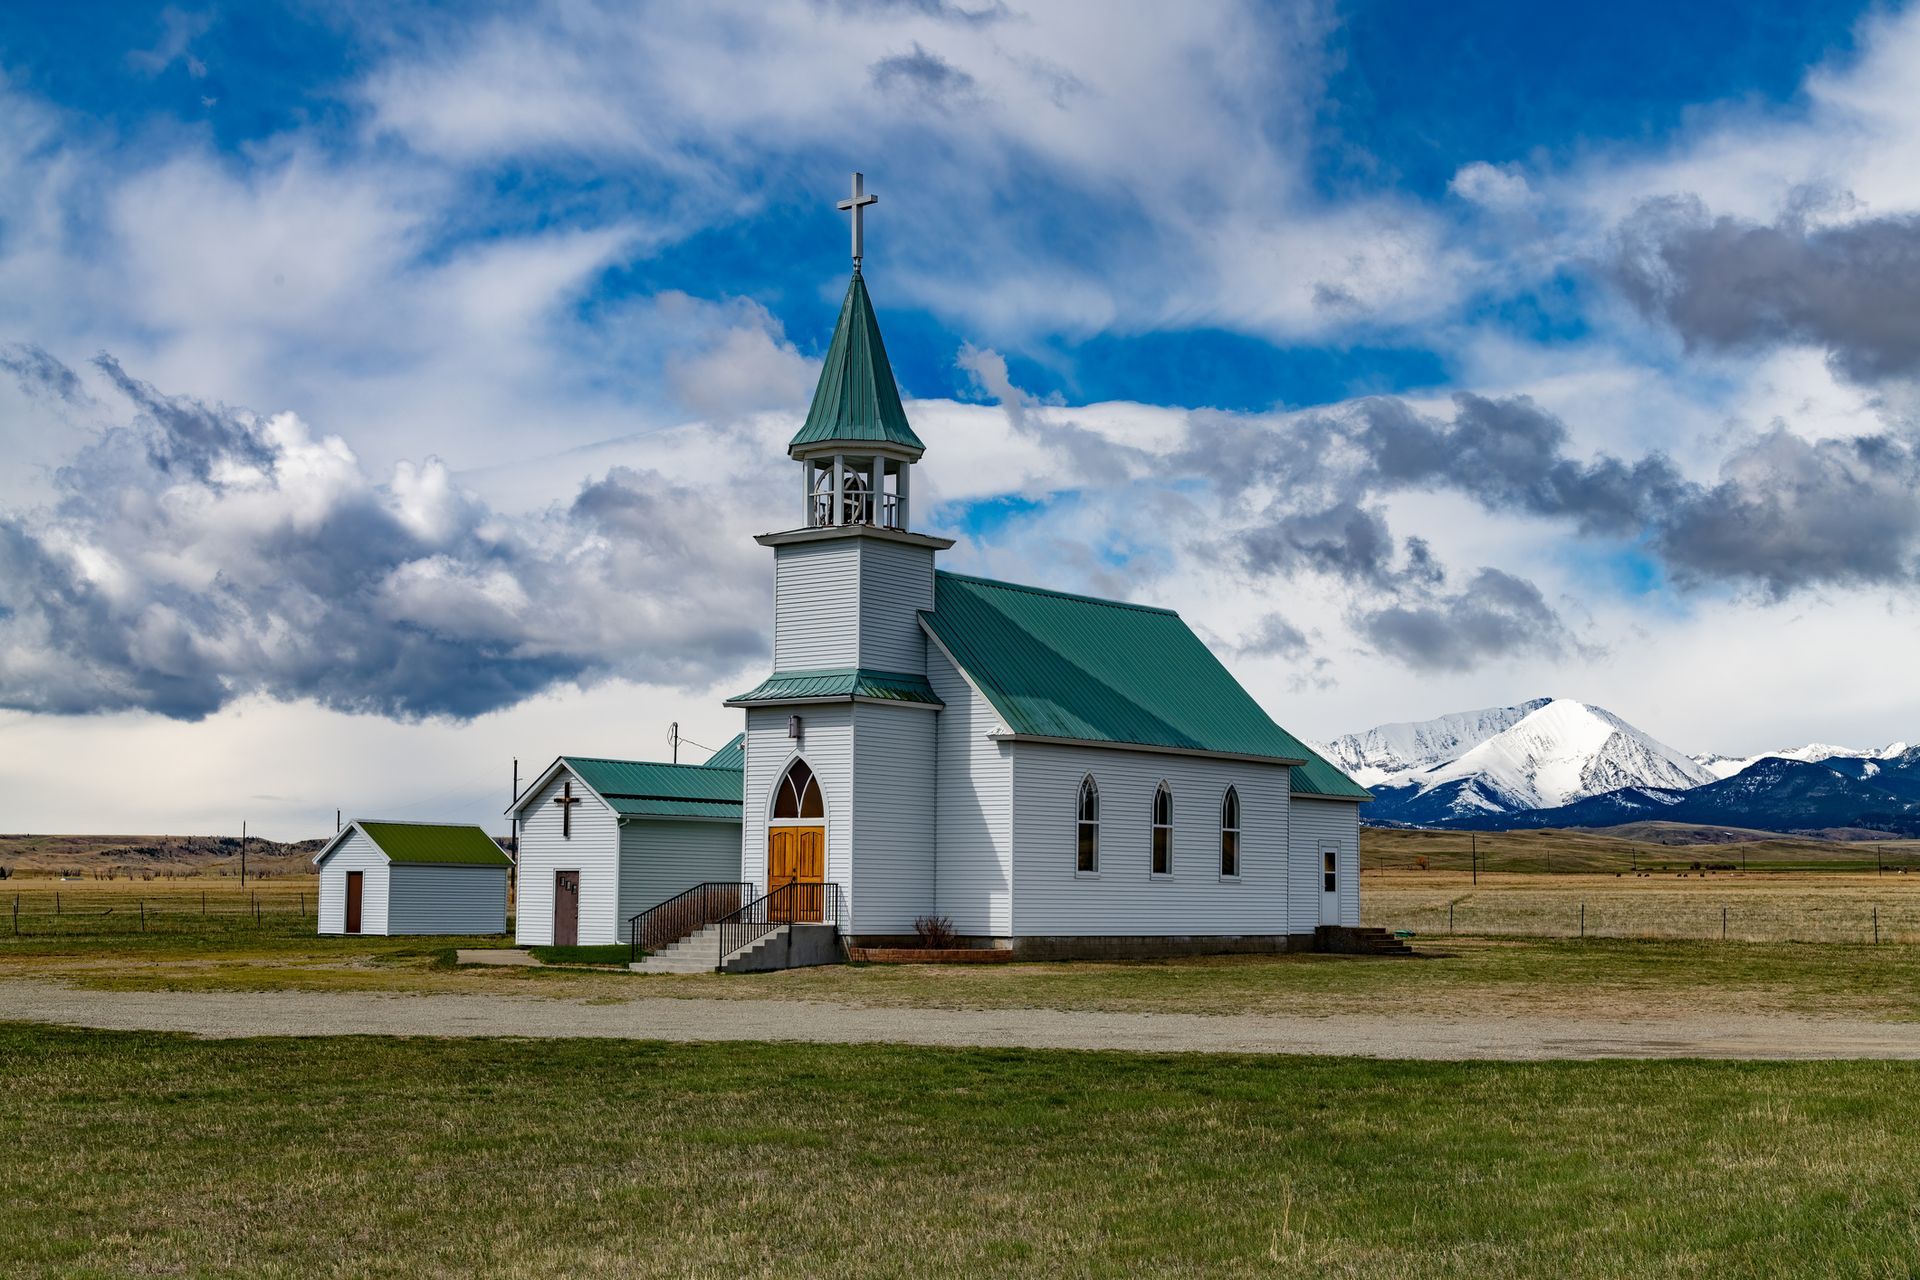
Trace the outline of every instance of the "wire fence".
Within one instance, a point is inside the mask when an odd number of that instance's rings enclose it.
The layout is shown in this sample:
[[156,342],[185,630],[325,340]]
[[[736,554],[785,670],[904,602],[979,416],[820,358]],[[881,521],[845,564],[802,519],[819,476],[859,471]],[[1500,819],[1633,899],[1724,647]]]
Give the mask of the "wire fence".
[[1494,893],[1408,901],[1408,895],[1362,895],[1363,923],[1421,937],[1456,935],[1590,938],[1904,944],[1920,943],[1920,902],[1904,896],[1879,901],[1852,896],[1733,896],[1624,894],[1616,895],[1510,889]]
[[75,890],[23,889],[0,898],[0,927],[13,937],[54,936],[89,936],[162,932],[187,933],[245,930],[283,932],[311,925],[316,904],[310,891],[266,893],[217,889],[196,893],[173,891],[150,895],[79,887]]

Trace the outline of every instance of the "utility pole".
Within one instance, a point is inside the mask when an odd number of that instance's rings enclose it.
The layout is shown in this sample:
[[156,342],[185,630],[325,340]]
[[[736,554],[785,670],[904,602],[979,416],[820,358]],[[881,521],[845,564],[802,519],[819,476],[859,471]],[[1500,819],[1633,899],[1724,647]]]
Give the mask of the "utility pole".
[[342,827],[342,809],[336,808],[336,834],[339,833]]
[[[510,837],[512,841],[516,864],[517,862],[517,852],[518,812],[516,808],[511,810],[510,821]],[[511,802],[516,805],[520,789],[518,780],[519,776],[517,756],[512,760],[512,793]]]
[[678,747],[681,741],[678,722],[670,722],[669,737],[672,753],[671,759],[673,763],[677,764]]
[[247,834],[247,823],[243,819],[243,827],[242,844],[240,854],[240,873],[241,887],[244,888],[246,883],[246,856],[248,839]]

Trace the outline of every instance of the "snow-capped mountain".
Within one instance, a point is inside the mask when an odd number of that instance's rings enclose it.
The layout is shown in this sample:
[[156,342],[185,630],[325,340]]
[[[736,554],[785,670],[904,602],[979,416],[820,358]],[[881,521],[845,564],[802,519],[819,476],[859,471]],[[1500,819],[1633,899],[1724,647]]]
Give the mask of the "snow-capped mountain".
[[1741,773],[1763,759],[1776,758],[1817,764],[1832,759],[1850,759],[1877,762],[1899,758],[1909,749],[1906,742],[1897,742],[1880,748],[1849,748],[1830,744],[1814,743],[1800,747],[1767,752],[1752,756],[1736,757],[1713,754],[1699,755],[1691,757],[1717,779],[1724,779]]
[[1556,698],[1455,759],[1415,775],[1422,786],[1429,790],[1450,782],[1470,779],[1505,809],[1547,808],[1628,786],[1684,788],[1712,781],[1712,775],[1690,757],[1666,745],[1602,708],[1571,700]]
[[1817,744],[1750,757],[1683,754],[1600,707],[1567,699],[1536,699],[1516,706],[1459,713],[1428,721],[1390,724],[1336,739],[1318,750],[1374,792],[1375,801],[1363,810],[1364,822],[1495,829],[1548,826],[1604,826],[1649,819],[1787,831],[1857,828],[1920,835],[1920,750],[1900,743],[1870,750]]
[[1409,774],[1450,761],[1516,724],[1529,714],[1550,704],[1551,698],[1536,698],[1515,706],[1460,712],[1425,721],[1383,724],[1360,733],[1347,734],[1316,748],[1357,782],[1367,786],[1404,784]]
[[1540,699],[1517,706],[1457,714],[1426,722],[1388,725],[1337,740],[1325,753],[1376,792],[1367,816],[1370,821],[1440,822],[1467,817],[1556,807],[1625,787],[1659,789],[1690,788],[1713,780],[1713,775],[1689,756],[1657,740],[1605,709],[1568,699]]

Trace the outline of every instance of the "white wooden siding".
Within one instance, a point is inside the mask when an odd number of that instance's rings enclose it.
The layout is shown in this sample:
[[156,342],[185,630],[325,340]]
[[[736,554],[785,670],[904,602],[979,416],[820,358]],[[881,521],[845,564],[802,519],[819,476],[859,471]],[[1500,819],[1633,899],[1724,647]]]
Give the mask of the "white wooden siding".
[[[1288,933],[1289,770],[1282,766],[1096,748],[1020,743],[1013,747],[1013,931],[1016,936],[1187,936]],[[1095,877],[1076,874],[1076,801],[1083,776],[1092,774],[1100,792],[1099,872]],[[1173,872],[1164,878],[1150,875],[1152,797],[1163,779],[1173,795]],[[1237,786],[1241,808],[1241,877],[1224,880],[1219,873],[1219,809],[1227,785]]]
[[917,614],[934,607],[935,578],[933,549],[870,538],[859,538],[859,666],[885,671],[919,674],[925,670],[927,644]]
[[776,547],[774,668],[783,671],[857,666],[892,672],[923,673],[926,645],[917,614],[934,605],[934,551],[929,548],[852,535],[843,538]]
[[[805,758],[823,790],[827,814],[827,881],[841,884],[850,902],[856,892],[851,873],[852,703],[806,705],[794,708],[748,708],[747,719],[741,865],[744,879],[752,881],[759,892],[766,892],[767,819],[772,788],[796,756]],[[787,717],[797,712],[803,719],[803,738],[798,744],[787,737]]]
[[783,671],[858,666],[859,547],[863,539],[850,538],[788,544],[776,547],[774,668]]
[[1339,924],[1351,927],[1359,925],[1359,852],[1358,803],[1300,797],[1294,801],[1293,850],[1296,867],[1295,908],[1291,916],[1293,932],[1310,932],[1319,925],[1320,897],[1322,891],[1320,845],[1325,839],[1338,841],[1340,848],[1337,863],[1339,910]]
[[576,868],[580,873],[578,943],[585,945],[619,942],[618,893],[619,835],[615,813],[593,795],[582,781],[573,777],[573,794],[581,801],[572,807],[571,838],[562,837],[561,807],[551,802],[571,774],[563,767],[521,812],[515,939],[519,945],[552,945],[555,871]]
[[623,932],[630,918],[703,882],[741,880],[741,828],[732,822],[630,819],[620,827],[620,861],[618,923]]
[[507,869],[503,866],[473,866],[453,864],[393,864],[389,870],[388,932],[395,935],[473,935],[505,933],[506,927]]
[[388,858],[370,838],[355,826],[321,864],[317,913],[319,934],[343,934],[345,929],[346,872],[362,871],[361,934],[382,935],[388,933]]
[[960,934],[976,936],[1010,936],[1012,932],[1013,874],[1013,746],[992,741],[988,735],[1001,725],[996,711],[965,680],[937,646],[927,646],[928,677],[936,693],[947,706],[936,718],[936,911],[951,918]]
[[923,708],[856,703],[852,708],[853,775],[851,884],[855,904],[847,931],[857,935],[904,935],[912,932],[914,919],[933,912],[935,887],[936,715]]

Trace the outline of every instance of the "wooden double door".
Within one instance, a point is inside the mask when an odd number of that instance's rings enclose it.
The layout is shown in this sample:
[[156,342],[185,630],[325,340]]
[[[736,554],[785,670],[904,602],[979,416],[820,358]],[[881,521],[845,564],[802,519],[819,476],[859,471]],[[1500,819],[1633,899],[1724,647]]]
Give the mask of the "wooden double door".
[[825,829],[821,826],[773,826],[768,828],[768,889],[770,893],[789,884],[798,887],[770,903],[771,918],[783,921],[818,921],[822,920],[825,860]]

